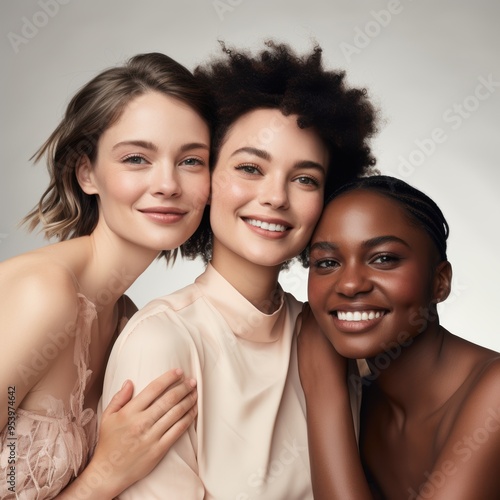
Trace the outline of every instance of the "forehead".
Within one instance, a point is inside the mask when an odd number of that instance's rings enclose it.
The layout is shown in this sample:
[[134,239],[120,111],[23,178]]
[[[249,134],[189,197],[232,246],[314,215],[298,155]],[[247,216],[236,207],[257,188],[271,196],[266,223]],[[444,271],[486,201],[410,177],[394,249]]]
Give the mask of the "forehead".
[[405,208],[397,201],[380,193],[368,190],[359,189],[342,194],[333,200],[326,206],[313,237],[313,241],[336,241],[347,236],[351,239],[356,239],[362,241],[384,235],[391,235],[402,237],[407,240],[414,239],[423,239],[431,241],[425,230],[413,222]]
[[[209,131],[208,126],[196,110],[183,101],[172,96],[155,91],[149,91],[132,98],[124,106],[120,113],[104,132],[101,136],[101,140],[109,138],[114,139],[123,135],[155,137],[157,141],[162,141],[169,137],[179,137],[184,135],[186,142],[190,142],[192,136],[197,137],[201,136],[205,141],[209,141]],[[166,130],[170,131],[168,135],[164,134]]]
[[231,152],[238,148],[249,146],[268,151],[281,154],[288,153],[305,157],[314,155],[316,161],[320,161],[326,166],[328,162],[328,150],[316,130],[312,127],[301,129],[297,124],[298,115],[283,115],[279,109],[272,108],[251,110],[234,121],[226,133],[221,145],[221,151]]

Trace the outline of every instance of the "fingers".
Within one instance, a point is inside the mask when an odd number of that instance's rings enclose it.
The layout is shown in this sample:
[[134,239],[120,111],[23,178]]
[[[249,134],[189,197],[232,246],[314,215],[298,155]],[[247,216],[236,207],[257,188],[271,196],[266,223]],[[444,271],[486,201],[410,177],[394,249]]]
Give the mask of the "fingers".
[[[169,389],[152,403],[149,409],[144,412],[147,416],[149,420],[153,423],[161,419],[167,415],[173,415],[172,422],[179,419],[187,411],[191,408],[196,400],[196,390],[195,392],[196,383],[195,379],[183,380],[180,384]],[[192,395],[191,399],[188,395]]]
[[192,383],[185,383],[170,389],[145,411],[141,412],[141,417],[134,427],[134,432],[141,441],[152,443],[149,445],[151,454],[158,457],[163,456],[177,439],[184,433],[193,422],[197,414],[197,393],[196,388],[192,385],[194,381],[188,381]]
[[139,411],[147,408],[172,385],[179,382],[183,377],[183,371],[180,369],[172,369],[161,375],[151,382],[137,395],[133,399],[130,404],[131,408]]
[[176,425],[192,410],[194,410],[194,416],[197,412],[197,391],[194,389],[175,405],[158,418],[155,430],[159,435],[163,435],[167,431]]
[[123,385],[121,389],[115,394],[106,408],[103,413],[103,418],[109,414],[117,412],[131,400],[133,392],[133,385],[130,380],[126,380]]
[[194,421],[197,415],[197,393],[195,389],[173,407],[157,421],[151,430],[156,436],[156,441],[159,447],[159,452],[163,454],[168,450],[189,427]]

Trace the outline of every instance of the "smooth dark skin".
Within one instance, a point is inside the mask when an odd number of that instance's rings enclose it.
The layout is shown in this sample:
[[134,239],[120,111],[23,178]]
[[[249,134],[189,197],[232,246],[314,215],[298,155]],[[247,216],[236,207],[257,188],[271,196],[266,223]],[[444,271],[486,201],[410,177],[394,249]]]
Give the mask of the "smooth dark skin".
[[[341,194],[327,206],[313,236],[309,280],[309,301],[314,317],[306,308],[299,340],[299,368],[307,404],[309,440],[313,486],[316,500],[382,498],[386,499],[485,500],[500,498],[500,354],[473,344],[452,334],[439,325],[436,304],[449,296],[452,272],[448,262],[440,260],[433,241],[424,230],[412,224],[398,201],[364,189]],[[347,392],[345,358],[367,358],[375,374],[364,384],[359,455],[357,450]],[[338,310],[379,310],[385,313],[381,319],[350,327],[338,323],[331,312]]]

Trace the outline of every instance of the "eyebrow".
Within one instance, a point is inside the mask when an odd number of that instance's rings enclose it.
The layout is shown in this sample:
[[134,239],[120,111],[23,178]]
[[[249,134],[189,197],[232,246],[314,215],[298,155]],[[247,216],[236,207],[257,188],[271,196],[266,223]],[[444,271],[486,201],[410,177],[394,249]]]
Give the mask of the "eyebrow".
[[[237,155],[241,153],[247,153],[258,157],[267,161],[271,161],[272,157],[267,151],[257,148],[249,146],[239,148],[233,152],[230,156],[230,158]],[[320,170],[321,172],[326,173],[326,170],[324,166],[317,162],[312,161],[308,160],[303,160],[294,164],[294,168],[298,169],[309,168]]]
[[333,251],[338,249],[338,245],[325,241],[319,241],[321,242],[316,242],[311,246],[310,251],[317,250],[315,249],[320,250]]
[[[148,141],[140,140],[128,140],[126,141],[122,141],[114,145],[112,149],[113,151],[123,146],[132,146],[139,147],[150,150],[154,151],[158,151],[158,146],[152,142]],[[191,143],[187,143],[182,145],[180,149],[181,153],[187,151],[194,149],[204,149],[209,150],[209,145],[202,143],[193,142]]]
[[156,151],[158,150],[158,147],[153,143],[149,141],[137,140],[125,140],[127,141],[122,141],[114,145],[112,149],[113,151],[119,148],[119,147],[128,146],[133,146],[151,150]]
[[202,149],[209,150],[209,145],[202,143],[192,142],[194,143],[189,143],[182,145],[180,149],[182,152],[194,149]]
[[[363,248],[370,249],[378,246],[382,244],[390,242],[394,242],[402,244],[408,248],[410,248],[410,246],[407,242],[400,238],[392,235],[387,235],[385,236],[380,236],[363,241],[361,245]],[[339,249],[339,246],[335,243],[327,241],[320,241],[316,242],[311,246],[310,251],[317,250],[334,251]]]

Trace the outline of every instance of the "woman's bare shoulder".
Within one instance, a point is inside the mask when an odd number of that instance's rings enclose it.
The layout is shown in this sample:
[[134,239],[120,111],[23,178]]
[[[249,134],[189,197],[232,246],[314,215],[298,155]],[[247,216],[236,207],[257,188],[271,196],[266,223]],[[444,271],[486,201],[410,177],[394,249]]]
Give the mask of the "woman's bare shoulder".
[[[27,254],[4,262],[0,268],[0,343],[8,347],[0,357],[0,383],[17,387],[19,404],[55,361],[54,352],[50,351],[50,363],[44,362],[35,370],[33,369],[35,356],[42,356],[48,345],[53,345],[60,332],[67,332],[74,326],[79,310],[78,286],[70,269],[62,263],[35,255]],[[59,355],[64,350],[58,349],[55,353]]]
[[27,311],[31,310],[42,311],[51,311],[57,315],[57,311],[62,311],[66,318],[68,310],[70,312],[77,303],[78,283],[70,267],[62,260],[58,260],[52,255],[34,251],[6,260],[0,264],[0,306],[4,312],[14,306],[15,311],[23,308]]
[[475,383],[472,387],[472,392],[479,392],[479,394],[485,393],[483,394],[491,401],[495,400],[500,404],[500,354],[491,350],[489,356],[480,364],[478,376]]
[[[483,353],[483,357],[476,363],[473,370],[471,370],[463,392],[456,410],[455,423],[461,431],[473,430],[490,420],[492,414],[498,415],[497,420],[500,425],[500,353],[485,349]],[[498,433],[498,442],[500,445],[500,433]]]

